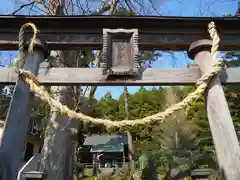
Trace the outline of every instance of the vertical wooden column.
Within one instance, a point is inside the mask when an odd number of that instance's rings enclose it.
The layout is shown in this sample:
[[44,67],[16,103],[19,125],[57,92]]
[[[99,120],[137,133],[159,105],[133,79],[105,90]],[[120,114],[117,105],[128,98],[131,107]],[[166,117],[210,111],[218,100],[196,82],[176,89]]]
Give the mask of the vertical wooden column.
[[2,93],[5,86],[6,85],[0,85],[0,99],[2,97]]
[[[240,149],[239,144],[227,103],[221,83],[218,77],[214,77],[210,83],[208,88],[205,93],[205,102],[207,113],[209,123],[214,142],[218,160],[219,166],[224,180],[240,180]],[[212,58],[210,51],[212,43],[212,40],[200,40],[191,44],[188,55],[192,59],[194,59],[199,66],[202,74],[210,72],[212,68],[212,64],[217,60]]]
[[[2,93],[5,86],[6,85],[0,84],[0,100],[2,97]],[[4,66],[0,66],[0,70],[1,68],[2,67]]]
[[[31,107],[31,102],[33,99],[33,95],[29,91],[28,85],[23,81],[20,76],[16,84],[10,106],[8,112],[2,138],[0,144],[0,174],[1,180],[16,180],[18,171],[20,167],[20,161],[21,155],[24,151],[25,141],[28,129],[30,119]],[[39,64],[48,56],[48,52],[44,44],[40,40],[36,40],[35,43],[33,52],[30,52],[26,54],[24,69],[30,71],[35,75],[37,75],[39,68]]]

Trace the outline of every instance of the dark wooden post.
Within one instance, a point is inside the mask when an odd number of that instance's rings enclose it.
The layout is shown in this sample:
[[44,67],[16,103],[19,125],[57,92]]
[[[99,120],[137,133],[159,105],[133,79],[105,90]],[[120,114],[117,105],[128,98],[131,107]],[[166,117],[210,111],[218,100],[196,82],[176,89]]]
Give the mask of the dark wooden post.
[[[240,149],[239,144],[236,133],[234,128],[232,119],[229,111],[228,106],[221,83],[218,77],[214,77],[210,83],[208,88],[205,93],[205,102],[208,118],[209,123],[214,142],[218,160],[220,170],[224,179],[229,180],[240,180]],[[202,74],[208,73],[212,69],[212,65],[217,59],[213,59],[210,53],[212,42],[211,40],[200,40],[195,42],[190,46],[188,55],[192,59],[194,59],[199,66]]]
[[[0,84],[0,100],[2,97],[2,93],[5,86],[6,85]],[[3,67],[2,65],[0,68]]]
[[0,98],[1,98],[3,90],[5,86],[6,85],[0,85]]
[[[16,84],[11,102],[8,112],[2,138],[0,144],[0,174],[1,180],[16,180],[18,171],[20,167],[20,161],[21,155],[24,151],[25,144],[25,140],[27,133],[30,118],[31,108],[31,101],[33,100],[33,96],[29,93],[29,89],[27,84],[19,76],[19,78]],[[30,71],[35,75],[38,73],[39,65],[48,55],[48,51],[44,45],[40,40],[35,40],[34,52],[27,53],[25,60],[24,69]]]

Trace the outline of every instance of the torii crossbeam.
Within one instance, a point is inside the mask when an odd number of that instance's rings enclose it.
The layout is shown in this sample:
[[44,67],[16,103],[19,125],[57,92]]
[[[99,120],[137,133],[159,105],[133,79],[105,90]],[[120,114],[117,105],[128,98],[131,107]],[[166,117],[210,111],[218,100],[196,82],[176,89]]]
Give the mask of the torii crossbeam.
[[143,50],[187,50],[190,44],[200,39],[208,39],[209,36],[206,30],[209,22],[213,20],[218,28],[219,34],[221,38],[220,50],[240,50],[240,17],[169,17],[137,16],[132,17],[116,16],[66,16],[62,17],[44,16],[0,16],[0,50],[16,50],[18,45],[17,41],[19,28],[25,23],[30,22],[34,23],[41,32],[41,37],[45,40],[50,50],[56,50],[90,48],[101,49],[103,44],[102,37],[102,29],[106,28],[115,29],[119,28],[132,29],[138,29],[140,39],[139,40],[139,48]]

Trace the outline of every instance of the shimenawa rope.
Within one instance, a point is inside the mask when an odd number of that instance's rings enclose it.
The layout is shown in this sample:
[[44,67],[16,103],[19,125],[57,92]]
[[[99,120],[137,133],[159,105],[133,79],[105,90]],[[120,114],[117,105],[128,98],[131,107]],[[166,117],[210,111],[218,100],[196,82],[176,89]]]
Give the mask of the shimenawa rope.
[[32,51],[34,46],[34,42],[36,38],[38,31],[38,30],[34,24],[32,23],[28,23],[24,24],[20,29],[19,34],[19,45],[18,43],[19,54],[15,61],[16,62],[16,66],[15,69],[17,72],[22,70],[21,69],[23,68],[25,57],[24,37],[25,31],[26,28],[31,27],[33,31],[33,35],[31,40],[30,41],[28,49],[28,52],[30,52]]
[[[108,119],[94,118],[86,115],[82,113],[78,113],[70,109],[65,105],[62,104],[58,101],[51,97],[51,95],[46,91],[44,87],[41,87],[39,82],[37,78],[31,72],[21,69],[19,71],[20,76],[22,76],[24,80],[29,86],[30,91],[39,95],[38,97],[43,101],[47,103],[52,107],[54,107],[58,109],[60,113],[66,114],[71,118],[95,124],[101,124],[106,126],[106,128],[111,128],[128,127],[128,128],[139,125],[143,125],[158,122],[162,122],[166,118],[175,112],[189,105],[190,103],[195,101],[200,98],[203,94],[208,85],[209,80],[220,72],[222,68],[222,61],[216,61],[213,65],[212,71],[202,76],[196,83],[197,87],[195,91],[191,93],[184,99],[180,102],[170,107],[164,111],[141,119],[131,120],[113,121]],[[37,29],[35,25],[31,23],[27,23],[22,26],[20,30],[19,37],[19,45],[20,57],[23,58],[24,56],[23,52],[24,44],[24,29],[29,26],[33,28],[34,34],[30,44],[29,50],[31,51],[33,48],[33,44],[37,33]],[[212,57],[216,58],[218,48],[220,39],[217,33],[214,22],[210,22],[208,29],[210,36],[213,41],[211,52]]]

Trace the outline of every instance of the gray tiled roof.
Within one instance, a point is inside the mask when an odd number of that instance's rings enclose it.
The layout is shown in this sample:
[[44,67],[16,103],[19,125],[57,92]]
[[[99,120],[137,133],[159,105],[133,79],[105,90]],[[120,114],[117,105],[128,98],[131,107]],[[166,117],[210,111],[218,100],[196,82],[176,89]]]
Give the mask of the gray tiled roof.
[[89,145],[93,146],[91,145],[107,144],[112,141],[115,141],[119,139],[120,142],[122,138],[123,139],[123,143],[126,144],[128,144],[127,137],[126,135],[119,135],[115,134],[111,135],[105,135],[93,134],[91,135],[86,137],[83,145]]

